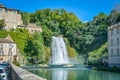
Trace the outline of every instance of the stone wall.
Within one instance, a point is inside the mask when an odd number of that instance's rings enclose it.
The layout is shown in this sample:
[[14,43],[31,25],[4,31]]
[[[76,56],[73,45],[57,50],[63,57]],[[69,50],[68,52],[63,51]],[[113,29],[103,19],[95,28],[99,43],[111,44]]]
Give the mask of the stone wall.
[[21,68],[14,65],[12,65],[12,70],[11,70],[12,72],[11,76],[12,74],[12,80],[48,80],[43,78],[42,78],[36,75],[25,70]]
[[5,20],[5,25],[6,23],[5,30],[9,30],[13,28],[16,29],[18,25],[22,25],[21,13],[16,9],[12,9],[5,7],[0,7],[0,20],[3,19]]

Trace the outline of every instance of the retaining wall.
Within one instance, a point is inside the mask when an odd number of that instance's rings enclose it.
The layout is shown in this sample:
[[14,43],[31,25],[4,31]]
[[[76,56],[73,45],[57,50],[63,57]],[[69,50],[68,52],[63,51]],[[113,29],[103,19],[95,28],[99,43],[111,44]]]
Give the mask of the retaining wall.
[[36,75],[25,70],[21,68],[14,65],[12,65],[11,73],[12,79],[13,80],[48,80],[46,79],[45,79]]

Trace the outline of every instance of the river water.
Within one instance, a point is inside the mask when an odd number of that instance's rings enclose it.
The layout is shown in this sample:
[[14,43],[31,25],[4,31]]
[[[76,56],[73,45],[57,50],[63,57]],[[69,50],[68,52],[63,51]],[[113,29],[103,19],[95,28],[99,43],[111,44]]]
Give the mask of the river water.
[[26,69],[31,72],[47,79],[48,80],[120,80],[120,75],[119,73],[115,73],[102,71],[96,71],[83,68],[36,68],[32,69]]

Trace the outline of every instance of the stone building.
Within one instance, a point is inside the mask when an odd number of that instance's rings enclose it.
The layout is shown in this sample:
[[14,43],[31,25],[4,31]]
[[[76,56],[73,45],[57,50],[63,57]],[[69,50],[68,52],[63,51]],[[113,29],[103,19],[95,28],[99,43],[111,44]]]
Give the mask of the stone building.
[[25,28],[28,29],[29,33],[32,34],[35,32],[42,32],[42,28],[38,26],[34,25],[36,24],[23,25],[21,17],[21,15],[20,11],[16,9],[6,8],[4,5],[0,4],[0,20],[4,19],[5,21],[6,27],[5,25],[5,30],[9,30],[8,31],[11,29],[21,28]]
[[16,43],[13,43],[15,42],[8,40],[10,39],[0,38],[0,62],[5,61],[12,62],[13,60],[16,61],[17,59],[16,47]]
[[37,26],[34,24],[29,24],[27,25],[18,25],[18,28],[25,28],[30,32],[28,33],[32,34],[36,32],[40,33],[41,31],[42,33],[42,28],[38,26]]
[[115,66],[120,67],[120,23],[119,23],[117,24],[116,24],[112,26],[108,27],[108,64],[110,67]]
[[16,29],[18,25],[22,25],[21,14],[19,10],[15,9],[8,8],[1,4],[0,5],[0,20],[4,19],[5,21],[6,27],[5,25],[5,30],[9,30],[13,28]]

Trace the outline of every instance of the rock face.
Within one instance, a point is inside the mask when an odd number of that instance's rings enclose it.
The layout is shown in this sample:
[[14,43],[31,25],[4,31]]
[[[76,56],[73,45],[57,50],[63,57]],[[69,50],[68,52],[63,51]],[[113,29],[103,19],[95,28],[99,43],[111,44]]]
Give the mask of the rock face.
[[50,64],[58,65],[61,64],[68,64],[69,62],[68,54],[65,43],[63,38],[59,37],[53,37],[52,40],[52,54],[50,60]]

